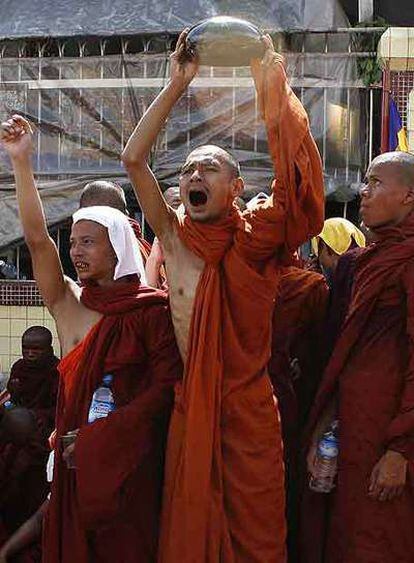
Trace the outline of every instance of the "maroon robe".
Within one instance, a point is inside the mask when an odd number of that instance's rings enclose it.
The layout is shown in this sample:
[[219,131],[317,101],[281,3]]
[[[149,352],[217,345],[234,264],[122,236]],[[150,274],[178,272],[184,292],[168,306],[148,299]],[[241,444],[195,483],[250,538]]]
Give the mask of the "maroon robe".
[[11,369],[9,381],[7,387],[10,394],[10,400],[16,405],[27,408],[33,412],[36,418],[38,424],[47,437],[53,429],[55,424],[55,416],[59,378],[59,373],[57,368],[59,361],[56,357],[52,355],[40,364],[31,363],[21,359],[14,363]]
[[[406,457],[411,468],[414,461],[414,212],[399,226],[376,230],[379,240],[357,256],[353,295],[348,315],[326,371],[309,424],[309,436],[327,404],[336,397],[338,403],[339,432],[340,446],[337,487],[331,496],[307,492],[304,499],[302,546],[302,563],[412,563],[414,559],[414,496],[410,477],[401,497],[390,501],[381,502],[368,497],[369,480],[374,466],[388,449],[398,451]],[[320,506],[327,502],[331,505],[330,517],[323,523],[325,515]],[[326,534],[325,546],[319,540],[324,540]]]
[[54,426],[57,392],[59,377],[57,369],[58,359],[52,355],[42,363],[34,364],[21,359],[13,364],[7,388],[10,395],[10,400],[17,406],[31,410],[36,418],[37,428],[35,437],[26,446],[20,446],[10,443],[5,443],[0,446],[0,512],[4,527],[7,535],[12,533],[34,513],[47,495],[49,489],[46,479],[46,464],[49,453],[48,443],[47,439]]
[[[329,292],[324,276],[318,273],[294,267],[285,267],[279,283],[279,295],[276,301],[273,317],[272,353],[269,365],[269,373],[278,401],[281,418],[287,479],[288,559],[290,563],[296,561],[297,542],[298,500],[298,471],[297,458],[299,451],[300,435],[322,375],[323,345],[323,328],[327,309]],[[298,363],[300,374],[298,378],[294,379],[291,363],[294,358]]]
[[[113,287],[109,290],[98,288],[85,288],[81,299],[87,307],[102,312],[104,316],[77,347],[61,361],[62,386],[60,390],[57,414],[57,435],[61,436],[70,430],[80,428],[75,451],[76,469],[68,470],[62,458],[61,442],[58,437],[55,461],[55,471],[49,508],[46,518],[43,563],[96,563],[100,562],[147,563],[155,561],[158,535],[158,526],[163,470],[164,446],[168,422],[173,399],[173,387],[181,375],[181,364],[176,346],[165,294],[132,282]],[[93,393],[107,372],[114,375],[112,387],[117,409],[107,417],[88,425],[87,420]]]

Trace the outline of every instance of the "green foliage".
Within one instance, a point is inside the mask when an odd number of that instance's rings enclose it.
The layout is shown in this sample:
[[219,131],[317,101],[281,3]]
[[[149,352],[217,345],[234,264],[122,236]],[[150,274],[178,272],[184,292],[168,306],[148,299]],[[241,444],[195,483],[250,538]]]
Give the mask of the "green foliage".
[[371,22],[361,22],[354,27],[373,28],[380,28],[372,33],[364,32],[356,32],[353,38],[353,51],[360,52],[371,53],[365,57],[358,57],[357,62],[358,74],[366,87],[378,84],[381,80],[382,75],[382,71],[377,58],[377,49],[379,40],[384,30],[388,25],[384,19],[380,18]]

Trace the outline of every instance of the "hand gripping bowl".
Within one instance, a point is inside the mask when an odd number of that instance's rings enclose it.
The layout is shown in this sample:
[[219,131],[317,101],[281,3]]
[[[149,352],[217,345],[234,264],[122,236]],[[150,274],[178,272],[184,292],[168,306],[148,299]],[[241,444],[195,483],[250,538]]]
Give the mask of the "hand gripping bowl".
[[264,46],[261,40],[261,32],[256,26],[244,20],[226,16],[216,16],[200,22],[191,28],[187,37],[187,44],[189,48],[198,54],[200,65],[233,67],[240,66],[249,66],[252,58],[262,58],[264,51]]

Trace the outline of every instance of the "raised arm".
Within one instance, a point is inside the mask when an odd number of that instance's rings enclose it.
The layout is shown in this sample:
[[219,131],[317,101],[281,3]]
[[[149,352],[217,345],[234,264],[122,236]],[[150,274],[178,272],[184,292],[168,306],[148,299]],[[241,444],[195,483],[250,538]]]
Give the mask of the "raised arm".
[[246,216],[252,226],[251,235],[245,235],[244,245],[252,260],[256,259],[261,260],[281,249],[289,253],[322,229],[324,213],[324,195],[321,159],[310,131],[308,118],[304,108],[288,84],[282,56],[275,52],[270,36],[263,36],[266,49],[263,61],[252,61],[252,72],[256,88],[259,107],[266,126],[269,150],[274,165],[275,179],[272,185],[273,195],[267,202]]
[[54,242],[48,234],[42,203],[35,185],[31,161],[31,156],[33,147],[32,140],[32,131],[28,122],[20,116],[14,115],[11,119],[1,125],[0,137],[5,148],[11,159],[15,178],[17,199],[25,240],[30,252],[35,278],[45,303],[53,315],[54,307],[64,298],[66,288],[62,268],[57,249]]
[[157,97],[145,113],[132,134],[122,154],[121,158],[127,170],[142,209],[148,221],[158,238],[163,241],[172,228],[172,219],[174,212],[166,203],[162,196],[159,185],[148,164],[149,153],[174,105],[184,92],[197,72],[198,66],[193,56],[186,47],[187,29],[180,36],[175,51],[171,56],[171,76],[168,84]]

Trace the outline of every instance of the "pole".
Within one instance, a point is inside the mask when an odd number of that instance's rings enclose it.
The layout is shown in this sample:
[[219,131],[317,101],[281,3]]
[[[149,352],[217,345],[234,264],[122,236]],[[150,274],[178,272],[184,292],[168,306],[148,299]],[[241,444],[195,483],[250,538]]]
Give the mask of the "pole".
[[381,122],[381,153],[387,152],[389,147],[388,139],[389,135],[389,112],[390,90],[390,77],[389,64],[387,61],[387,65],[383,72],[382,85],[382,99]]

